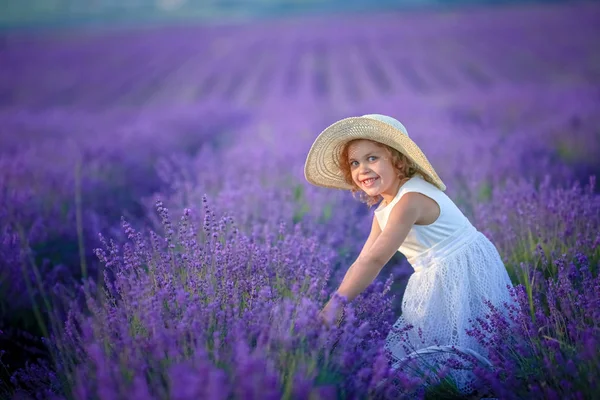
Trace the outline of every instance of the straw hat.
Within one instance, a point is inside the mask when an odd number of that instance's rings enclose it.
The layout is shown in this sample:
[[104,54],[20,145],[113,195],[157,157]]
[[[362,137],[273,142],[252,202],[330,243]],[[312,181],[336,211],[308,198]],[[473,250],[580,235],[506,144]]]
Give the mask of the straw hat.
[[446,187],[419,147],[409,137],[405,127],[397,120],[388,116],[377,114],[369,114],[358,117],[349,117],[336,122],[325,129],[316,139],[310,149],[305,164],[304,171],[305,177],[310,184],[329,188],[350,189],[353,187],[344,181],[342,172],[339,166],[339,159],[344,145],[351,140],[360,139],[366,139],[385,144],[399,151],[412,161],[421,173],[428,176],[431,180],[440,190],[444,191]]

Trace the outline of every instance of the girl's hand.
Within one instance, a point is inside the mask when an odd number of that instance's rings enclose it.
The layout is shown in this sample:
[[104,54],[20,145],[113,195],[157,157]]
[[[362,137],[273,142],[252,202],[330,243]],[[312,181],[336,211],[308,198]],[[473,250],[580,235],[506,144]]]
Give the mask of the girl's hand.
[[335,320],[335,326],[339,326],[344,316],[344,310],[343,306],[339,305],[337,311],[334,316],[333,306],[328,302],[324,308],[319,312],[319,319],[329,327]]

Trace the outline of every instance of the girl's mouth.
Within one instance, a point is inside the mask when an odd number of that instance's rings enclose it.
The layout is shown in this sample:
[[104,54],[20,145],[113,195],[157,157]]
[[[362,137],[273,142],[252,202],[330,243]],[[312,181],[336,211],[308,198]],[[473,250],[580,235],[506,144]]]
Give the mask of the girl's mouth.
[[373,186],[376,180],[380,179],[378,177],[376,178],[370,178],[362,181],[363,186],[368,188],[369,187]]

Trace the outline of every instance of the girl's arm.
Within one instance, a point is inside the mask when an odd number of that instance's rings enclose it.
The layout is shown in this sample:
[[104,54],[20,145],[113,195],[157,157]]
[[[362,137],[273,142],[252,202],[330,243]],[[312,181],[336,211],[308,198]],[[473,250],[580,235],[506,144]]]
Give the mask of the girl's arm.
[[[369,251],[373,244],[381,233],[382,232],[376,217],[377,216],[373,215],[371,230],[369,235],[358,257],[358,258],[362,258]],[[331,306],[331,300],[329,300],[324,307],[320,314],[320,315],[328,324],[333,319],[337,320],[341,320],[343,310],[339,309],[337,315],[334,319],[329,315]],[[350,275],[351,270],[355,264],[351,265],[345,275],[341,284],[344,285],[348,279]]]
[[[357,259],[365,256],[381,233],[382,231],[375,215],[373,215],[373,219],[370,233]],[[341,284],[342,286],[350,275],[350,271],[354,265],[354,264],[348,269]]]
[[370,233],[358,257],[364,256],[370,249],[371,247],[382,231],[375,215],[373,215],[373,219]]
[[383,267],[396,252],[404,241],[414,223],[418,220],[424,212],[425,204],[421,198],[422,194],[409,192],[404,195],[391,211],[385,229],[375,236],[373,243],[368,246],[368,239],[363,250],[357,259],[348,270],[337,292],[339,294],[346,297],[350,301],[356,297],[373,282]]

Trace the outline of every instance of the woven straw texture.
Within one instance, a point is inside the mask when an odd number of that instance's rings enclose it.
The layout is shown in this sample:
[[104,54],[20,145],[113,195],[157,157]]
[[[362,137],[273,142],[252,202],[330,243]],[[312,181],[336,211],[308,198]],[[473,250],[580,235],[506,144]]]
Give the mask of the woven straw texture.
[[344,180],[339,165],[341,153],[345,144],[353,139],[366,139],[385,144],[396,149],[408,157],[422,173],[428,175],[439,189],[443,191],[446,187],[424,154],[418,146],[409,136],[400,122],[390,117],[376,114],[371,114],[367,116],[346,118],[336,122],[328,127],[317,137],[308,154],[304,169],[305,177],[309,183],[318,186],[341,189],[353,189]]

